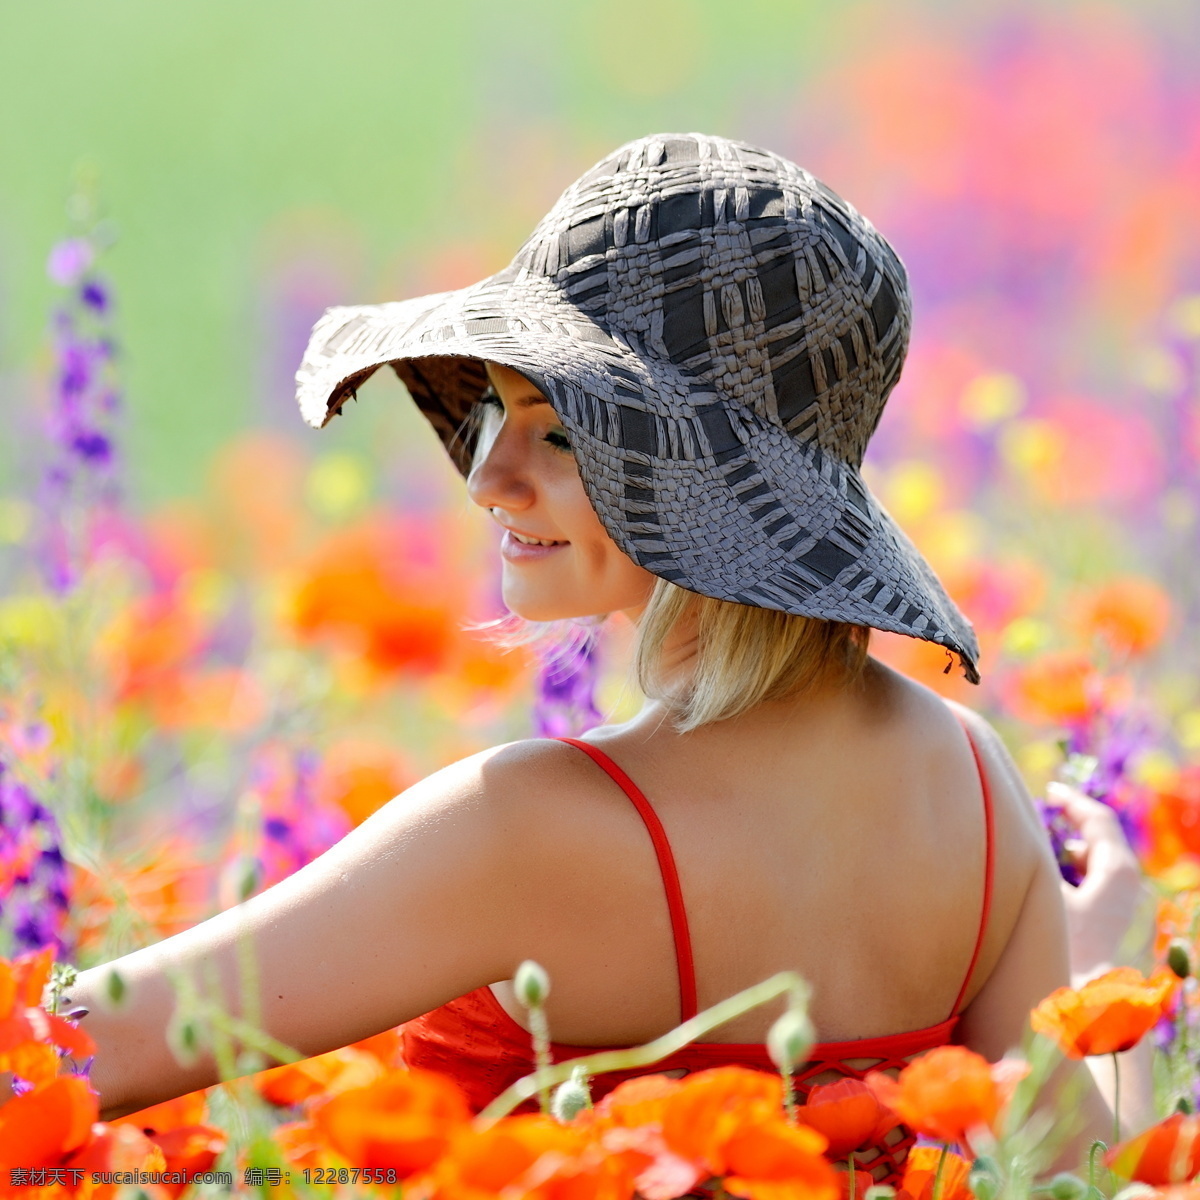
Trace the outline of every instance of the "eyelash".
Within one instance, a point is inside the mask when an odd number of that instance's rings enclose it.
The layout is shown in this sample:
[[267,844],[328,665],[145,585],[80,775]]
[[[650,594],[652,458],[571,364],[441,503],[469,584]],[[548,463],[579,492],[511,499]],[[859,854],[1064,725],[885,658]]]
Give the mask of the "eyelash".
[[[566,453],[571,453],[571,443],[564,433],[557,431],[551,431],[541,439],[556,450]],[[493,387],[489,386],[480,397],[479,403],[485,407],[495,406],[503,412],[503,403]]]

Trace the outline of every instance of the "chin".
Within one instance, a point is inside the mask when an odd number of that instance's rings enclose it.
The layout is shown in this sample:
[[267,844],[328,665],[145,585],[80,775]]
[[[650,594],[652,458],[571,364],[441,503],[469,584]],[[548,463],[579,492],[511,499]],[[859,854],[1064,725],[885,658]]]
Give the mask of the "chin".
[[606,615],[609,609],[597,610],[594,605],[582,602],[572,603],[569,599],[514,593],[502,588],[502,597],[505,607],[514,615],[524,620],[541,623],[592,618]]

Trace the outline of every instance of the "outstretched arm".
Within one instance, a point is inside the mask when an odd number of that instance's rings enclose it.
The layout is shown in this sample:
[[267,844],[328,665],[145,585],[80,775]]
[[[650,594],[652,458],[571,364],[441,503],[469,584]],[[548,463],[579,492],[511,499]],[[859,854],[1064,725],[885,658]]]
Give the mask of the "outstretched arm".
[[[229,1013],[261,1027],[270,1036],[308,1057],[396,1025],[489,981],[506,978],[537,942],[520,868],[538,849],[528,835],[526,809],[511,784],[518,747],[479,754],[440,772],[402,794],[315,861],[262,894],[186,932],[82,974],[71,1000],[90,1009],[84,1025],[99,1047],[91,1076],[109,1118],[218,1081],[217,1064],[207,1051],[186,1067],[175,1059],[164,1036],[176,1005],[174,978],[182,977]],[[118,971],[127,993],[118,1006],[105,1002],[110,970]]]

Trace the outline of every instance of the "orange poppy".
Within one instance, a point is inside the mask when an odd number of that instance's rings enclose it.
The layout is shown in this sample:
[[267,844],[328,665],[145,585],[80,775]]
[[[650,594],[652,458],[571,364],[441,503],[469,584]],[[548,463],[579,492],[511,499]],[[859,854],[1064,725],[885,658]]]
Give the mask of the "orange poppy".
[[822,1155],[826,1140],[813,1129],[791,1125],[781,1114],[774,1118],[747,1123],[727,1140],[723,1148],[724,1167],[727,1172],[722,1184],[727,1192],[750,1200],[837,1200],[841,1189],[838,1172]]
[[350,1048],[372,1055],[384,1066],[390,1068],[404,1068],[402,1025],[352,1043]]
[[96,1052],[94,1044],[88,1035],[61,1017],[49,1013],[40,1007],[42,993],[48,979],[53,956],[50,947],[40,951],[23,955],[12,962],[0,959],[0,1071],[9,1071],[34,1084],[49,1083],[58,1073],[59,1057],[54,1047],[59,1047],[76,1058],[84,1058]]
[[[901,1185],[897,1198],[907,1193],[912,1200],[932,1200],[939,1162],[942,1158],[942,1150],[936,1147],[924,1146],[915,1146],[910,1150],[905,1162]],[[968,1185],[970,1162],[952,1152],[946,1152],[942,1167],[940,1200],[973,1200],[973,1194]]]
[[389,743],[361,738],[345,738],[327,749],[317,774],[315,786],[317,798],[322,803],[339,806],[356,826],[374,812],[413,783],[419,775],[402,753]]
[[333,1094],[368,1085],[385,1073],[385,1068],[374,1055],[348,1046],[322,1055],[268,1069],[254,1076],[253,1081],[260,1094],[271,1103],[285,1107],[299,1104],[318,1095]]
[[1072,605],[1074,620],[1087,640],[1097,638],[1106,643],[1117,653],[1135,655],[1144,654],[1158,645],[1170,624],[1172,609],[1170,600],[1162,588],[1149,579],[1135,576],[1119,578],[1077,595]]
[[[113,1200],[124,1191],[124,1184],[90,1184],[90,1174],[97,1171],[166,1171],[167,1163],[162,1150],[142,1132],[134,1127],[98,1123],[92,1127],[90,1138],[82,1148],[64,1160],[61,1165],[84,1171],[84,1181],[78,1195],[89,1200]],[[169,1193],[163,1185],[148,1185],[144,1189],[153,1200],[165,1200]]]
[[873,1090],[861,1081],[847,1078],[831,1084],[813,1086],[809,1093],[806,1102],[797,1112],[797,1121],[824,1134],[828,1141],[827,1157],[839,1160],[881,1138],[899,1123],[899,1119],[892,1110],[881,1103]]
[[82,1077],[62,1076],[14,1098],[0,1108],[0,1163],[34,1167],[62,1165],[67,1156],[83,1147],[90,1139],[93,1124],[98,1119],[98,1100]]
[[647,1075],[625,1080],[599,1101],[588,1119],[607,1125],[629,1128],[661,1123],[665,1101],[683,1087],[682,1081],[661,1075]]
[[[447,1149],[425,1177],[414,1181],[411,1189],[426,1200],[498,1200],[502,1197],[515,1196],[548,1200],[557,1192],[565,1200],[570,1189],[541,1189],[538,1185],[550,1185],[553,1175],[586,1151],[590,1140],[584,1130],[562,1124],[540,1113],[507,1118],[486,1129],[464,1126],[450,1139]],[[580,1198],[597,1195],[595,1189],[575,1192]],[[632,1178],[624,1195],[632,1197]]]
[[204,1118],[207,1102],[206,1091],[195,1091],[170,1100],[159,1103],[115,1119],[110,1123],[131,1125],[150,1135],[170,1130],[201,1124]]
[[[1147,811],[1147,830],[1150,842],[1147,867],[1151,873],[1158,874],[1178,865],[1183,857],[1200,858],[1200,767],[1192,765],[1181,768],[1168,785],[1157,792]],[[1180,916],[1179,933],[1190,929],[1190,914]]]
[[[185,1179],[211,1169],[219,1154],[224,1150],[227,1140],[224,1131],[200,1124],[166,1130],[149,1135],[150,1139],[162,1152],[167,1172],[181,1173]],[[182,1182],[162,1185],[170,1196],[177,1197],[190,1185]]]
[[411,523],[377,518],[331,535],[306,567],[289,600],[290,625],[301,640],[329,642],[357,656],[378,672],[426,675],[444,668],[458,632],[454,613],[461,610],[461,581],[436,577],[437,565],[407,551],[422,532]]
[[911,1063],[894,1079],[881,1072],[870,1072],[865,1081],[881,1103],[894,1111],[904,1123],[918,1133],[946,1143],[964,1143],[971,1130],[982,1126],[992,1128],[1005,1098],[993,1074],[993,1068],[983,1057],[961,1046],[942,1046],[931,1050]]
[[[689,1075],[663,1101],[661,1125],[665,1142],[671,1151],[702,1166],[711,1174],[719,1176],[726,1171],[726,1145],[745,1128],[782,1118],[783,1086],[779,1075],[732,1066],[714,1068]],[[806,1131],[818,1139],[823,1150],[825,1139],[813,1131]]]
[[1019,715],[1033,722],[1075,722],[1087,717],[1099,701],[1100,678],[1089,656],[1085,652],[1069,651],[1055,651],[1046,653],[1017,670],[1011,678],[1009,699]]
[[[114,1126],[130,1126],[141,1131],[162,1151],[168,1172],[184,1172],[189,1175],[209,1170],[226,1144],[226,1136],[222,1131],[203,1124],[207,1101],[205,1091],[196,1091],[127,1115],[110,1122]],[[164,1193],[173,1197],[180,1195],[187,1185],[183,1184],[162,1184]]]
[[1137,1044],[1163,1015],[1180,981],[1168,970],[1159,967],[1148,980],[1134,967],[1119,967],[1077,988],[1058,988],[1031,1012],[1031,1024],[1034,1031],[1056,1040],[1064,1053],[1073,1058],[1124,1051]]
[[1151,1185],[1162,1185],[1191,1181],[1200,1171],[1200,1116],[1176,1113],[1135,1137],[1119,1144],[1108,1151],[1104,1159],[1105,1163],[1123,1178]]
[[430,1166],[443,1152],[453,1134],[470,1121],[471,1113],[463,1094],[451,1079],[433,1072],[415,1069],[391,1072],[362,1087],[347,1089],[314,1108],[311,1121],[318,1135],[353,1166],[395,1168],[402,1177]]

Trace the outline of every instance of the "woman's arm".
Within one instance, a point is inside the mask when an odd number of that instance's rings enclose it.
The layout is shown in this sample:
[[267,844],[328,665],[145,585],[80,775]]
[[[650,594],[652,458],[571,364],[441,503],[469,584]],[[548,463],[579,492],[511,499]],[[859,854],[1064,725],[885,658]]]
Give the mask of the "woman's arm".
[[[980,747],[996,803],[1010,805],[1010,835],[1033,860],[1028,886],[1014,926],[989,977],[964,1011],[959,1033],[965,1045],[993,1061],[1020,1047],[1028,1034],[1030,1010],[1054,990],[1071,982],[1068,930],[1059,872],[1040,820],[1017,769],[995,731],[977,714],[958,708]],[[1079,1126],[1077,1133],[1063,1148],[1054,1167],[1061,1169],[1078,1168],[1094,1138],[1111,1139],[1112,1113],[1083,1064],[1067,1060],[1055,1071],[1039,1103],[1061,1118],[1071,1115],[1065,1109],[1067,1096]]]
[[[99,1047],[91,1074],[106,1117],[112,1117],[218,1081],[213,1055],[204,1052],[188,1067],[175,1061],[165,1033],[177,1004],[172,978],[180,975],[233,1015],[246,1020],[308,1057],[396,1025],[489,981],[509,978],[517,962],[539,951],[537,890],[531,885],[547,847],[544,818],[537,829],[528,768],[544,773],[545,766],[519,744],[469,758],[425,780],[392,801],[318,859],[257,897],[175,937],[83,973],[72,991],[72,1003],[90,1009],[83,1025]],[[105,1002],[110,970],[117,969],[127,992],[118,1006]],[[251,962],[257,985],[241,968]]]

